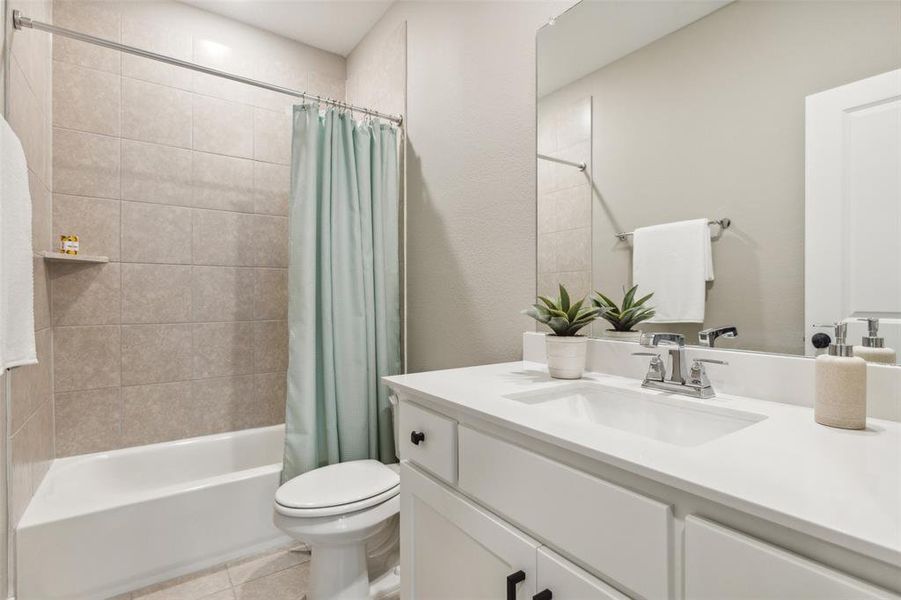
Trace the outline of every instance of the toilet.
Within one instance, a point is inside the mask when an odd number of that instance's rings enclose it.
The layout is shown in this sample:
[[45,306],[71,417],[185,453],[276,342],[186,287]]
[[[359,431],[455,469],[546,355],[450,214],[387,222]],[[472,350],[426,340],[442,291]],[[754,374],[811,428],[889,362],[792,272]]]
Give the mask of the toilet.
[[311,549],[310,582],[309,600],[360,600],[392,597],[399,588],[399,568],[390,568],[375,581],[370,581],[367,544],[395,534],[388,529],[396,528],[400,505],[398,464],[386,465],[376,460],[358,460],[325,466],[300,475],[284,483],[276,492],[274,506],[274,524],[288,535],[309,545]]

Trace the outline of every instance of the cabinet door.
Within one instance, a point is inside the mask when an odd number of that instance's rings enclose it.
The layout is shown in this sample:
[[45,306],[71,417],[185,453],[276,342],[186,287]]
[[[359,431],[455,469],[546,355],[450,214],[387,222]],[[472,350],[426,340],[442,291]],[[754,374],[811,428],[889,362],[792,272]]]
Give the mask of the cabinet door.
[[401,464],[401,528],[402,600],[495,600],[508,598],[508,576],[521,571],[526,577],[512,586],[516,600],[530,600],[535,593],[536,551],[539,544],[419,471],[405,461]]
[[629,600],[626,596],[545,547],[538,549],[537,566],[537,587],[539,591],[550,590],[552,600]]
[[899,598],[890,593],[779,548],[701,518],[690,516],[686,518],[685,537],[685,597],[691,600],[753,599],[759,600],[859,600]]

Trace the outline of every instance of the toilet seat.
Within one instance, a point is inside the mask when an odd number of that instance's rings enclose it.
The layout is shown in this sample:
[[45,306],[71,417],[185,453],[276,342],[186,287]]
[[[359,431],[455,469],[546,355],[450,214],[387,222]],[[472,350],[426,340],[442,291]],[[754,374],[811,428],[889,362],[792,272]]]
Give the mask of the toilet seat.
[[313,518],[347,514],[375,506],[397,496],[399,492],[399,476],[395,470],[375,460],[359,460],[322,467],[303,474],[288,481],[277,490],[275,498],[275,510],[285,516]]

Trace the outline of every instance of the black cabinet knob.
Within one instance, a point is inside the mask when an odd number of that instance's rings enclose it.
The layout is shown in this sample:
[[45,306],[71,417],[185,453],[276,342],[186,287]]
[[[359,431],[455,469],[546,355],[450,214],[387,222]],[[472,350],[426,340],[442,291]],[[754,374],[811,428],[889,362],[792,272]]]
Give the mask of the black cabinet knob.
[[820,349],[827,348],[832,342],[831,337],[827,334],[823,332],[814,334],[811,338],[811,342],[814,348]]
[[506,596],[507,600],[516,600],[516,585],[525,580],[526,576],[525,571],[520,570],[507,576],[506,581]]
[[425,440],[425,436],[424,432],[419,432],[415,430],[411,432],[410,437],[411,442],[415,445],[418,445]]
[[532,600],[551,600],[553,596],[551,591],[548,589],[546,589],[532,596]]

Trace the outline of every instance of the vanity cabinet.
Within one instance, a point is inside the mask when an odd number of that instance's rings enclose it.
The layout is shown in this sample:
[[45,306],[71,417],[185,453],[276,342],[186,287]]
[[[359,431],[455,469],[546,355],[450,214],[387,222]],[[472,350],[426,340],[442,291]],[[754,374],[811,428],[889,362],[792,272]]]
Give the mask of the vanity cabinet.
[[901,596],[698,515],[697,503],[665,487],[639,486],[642,494],[486,432],[476,423],[460,422],[402,398],[400,403],[402,600],[464,599],[567,600],[603,599],[716,600],[747,598],[757,600],[868,600],[877,598],[901,600]]
[[401,464],[402,489],[401,503],[402,525],[402,597],[435,600],[497,600],[503,598],[510,600],[550,600],[554,598],[626,600],[624,596],[507,523],[434,480],[408,463]]

